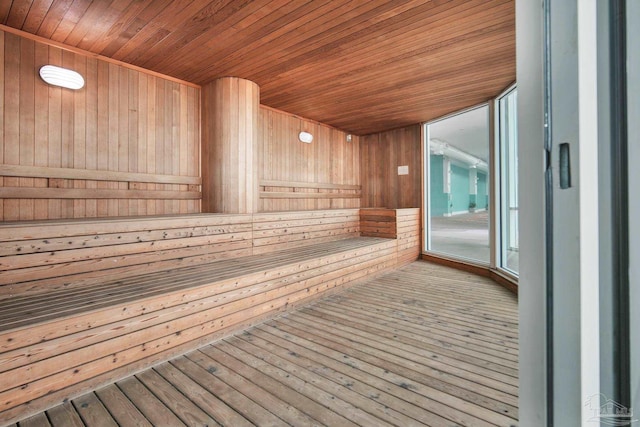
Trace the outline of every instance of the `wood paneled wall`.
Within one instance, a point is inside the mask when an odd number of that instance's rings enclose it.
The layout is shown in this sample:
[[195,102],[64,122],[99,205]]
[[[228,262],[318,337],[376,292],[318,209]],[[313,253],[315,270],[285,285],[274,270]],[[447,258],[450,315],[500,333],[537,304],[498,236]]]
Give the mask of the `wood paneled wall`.
[[[358,208],[360,204],[360,192],[359,138],[354,135],[351,141],[347,141],[347,133],[325,125],[261,105],[260,114],[259,151],[259,173],[260,195],[259,211],[264,212],[298,210],[307,210],[341,208]],[[298,137],[300,130],[313,134],[313,143],[307,144],[299,141]]]
[[[374,207],[384,207],[393,209],[404,208],[418,208],[421,204],[421,124],[385,132],[360,137],[360,160],[362,191],[361,207],[365,208]],[[409,170],[408,175],[398,175],[398,166],[408,166]]]
[[[187,213],[200,212],[200,90],[197,86],[166,79],[112,62],[66,50],[0,30],[0,220],[19,220]],[[84,76],[86,84],[82,90],[74,91],[47,85],[38,76],[38,69],[46,63],[74,69]]]

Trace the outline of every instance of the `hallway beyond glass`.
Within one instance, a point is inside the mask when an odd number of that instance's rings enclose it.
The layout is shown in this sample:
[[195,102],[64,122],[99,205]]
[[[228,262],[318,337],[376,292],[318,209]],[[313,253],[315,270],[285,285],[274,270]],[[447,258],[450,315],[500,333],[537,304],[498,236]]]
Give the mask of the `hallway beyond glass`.
[[425,133],[426,204],[425,209],[426,233],[425,250],[432,253],[501,269],[517,275],[519,268],[518,217],[518,181],[516,90],[513,86],[494,101],[426,124]]

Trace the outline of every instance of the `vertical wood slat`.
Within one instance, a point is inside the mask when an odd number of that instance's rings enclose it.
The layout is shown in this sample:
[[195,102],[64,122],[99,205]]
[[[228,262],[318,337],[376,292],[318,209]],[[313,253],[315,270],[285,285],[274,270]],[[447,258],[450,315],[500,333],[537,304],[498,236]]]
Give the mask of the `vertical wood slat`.
[[[200,125],[198,88],[45,44],[0,30],[0,136],[0,164],[116,171],[198,176],[200,159],[199,148]],[[115,216],[199,212],[199,201],[127,200],[78,199],[74,200],[46,199],[1,199],[0,204],[0,221]],[[96,189],[124,189],[198,191],[186,185],[170,185],[41,178],[0,177],[0,186],[6,187]],[[77,91],[47,85],[38,77],[38,68],[47,64],[62,66],[79,71],[85,77],[85,87]]]
[[[87,79],[86,84],[87,88],[86,95],[86,125],[85,168],[93,170],[98,170],[98,101],[98,68],[97,60],[88,58],[86,62],[86,73]],[[98,216],[98,204],[97,200],[86,200],[86,217],[94,217]],[[97,188],[97,182],[87,181],[86,188],[94,189]]]
[[[73,168],[73,129],[74,107],[74,95],[71,90],[61,89],[62,102],[61,107],[61,121],[62,135],[61,158],[62,166],[65,167]],[[73,217],[74,213],[74,202],[71,200],[62,200],[62,217]],[[74,55],[70,52],[62,50],[62,64],[57,64],[63,67],[73,69],[74,65]],[[62,184],[65,188],[72,187],[73,181],[63,181]]]
[[[35,130],[34,135],[35,141],[43,141],[48,140],[48,113],[47,111],[48,103],[44,102],[35,102]],[[35,49],[35,66],[37,69],[48,62],[48,50],[46,46],[40,44],[36,44]],[[34,156],[34,166],[48,166],[48,143],[35,151]],[[48,217],[48,202],[45,200],[36,200],[34,203],[34,219],[44,219]],[[48,99],[48,93],[47,86],[37,77],[34,83],[34,99]],[[33,186],[40,187],[46,187],[48,183],[47,179],[36,179]]]
[[[376,134],[368,135],[361,138],[359,157],[362,186],[362,207],[411,208],[420,207],[421,199],[421,135],[420,124],[404,128]],[[397,166],[409,166],[409,175],[398,176],[397,171]]]
[[[347,141],[347,133],[323,124],[261,105],[260,112],[260,126],[259,181],[284,181],[306,183],[322,183],[360,185],[360,174],[358,165],[359,137],[353,136],[351,142]],[[259,212],[267,212],[351,208],[360,208],[360,199],[321,198],[314,195],[309,198],[274,199],[270,198],[262,198],[259,202]],[[281,192],[286,191],[320,193],[328,193],[334,190],[325,189],[289,188],[274,188],[260,188],[264,192]],[[298,141],[298,135],[300,131],[309,132],[315,137],[310,145]]]
[[[20,38],[12,34],[5,34],[4,69],[5,69],[4,90],[4,163],[9,164],[19,164],[19,143],[20,133],[19,129],[20,119],[19,109],[20,105],[20,94],[19,90],[20,82]],[[5,200],[3,216],[4,220],[19,220],[19,209],[20,205],[18,200]],[[19,186],[19,178],[4,178],[4,186]]]
[[[86,126],[86,115],[87,107],[86,100],[88,90],[74,92],[73,125],[73,167],[83,169],[85,168],[87,160],[86,145],[87,147]],[[72,69],[87,77],[86,70],[86,58],[75,55]],[[86,217],[86,200],[73,200],[74,217]],[[86,188],[86,180],[75,180],[73,183],[73,188],[78,188],[82,189]]]
[[[47,106],[48,118],[48,130],[47,134],[48,148],[48,166],[53,167],[61,167],[62,165],[62,101],[62,89],[54,86],[47,86],[47,89],[49,101]],[[49,200],[47,218],[62,218],[62,200]],[[62,52],[60,49],[48,48],[48,63],[53,64],[62,64]],[[56,184],[49,180],[49,185]]]
[[[20,83],[19,85],[20,97],[19,152],[19,158],[20,164],[34,165],[35,141],[35,77],[32,71],[35,67],[35,43],[29,40],[21,39],[20,48]],[[28,219],[34,215],[34,200],[20,200],[19,207],[20,211],[19,215],[20,219]],[[34,180],[31,178],[19,178],[19,187],[34,187]]]

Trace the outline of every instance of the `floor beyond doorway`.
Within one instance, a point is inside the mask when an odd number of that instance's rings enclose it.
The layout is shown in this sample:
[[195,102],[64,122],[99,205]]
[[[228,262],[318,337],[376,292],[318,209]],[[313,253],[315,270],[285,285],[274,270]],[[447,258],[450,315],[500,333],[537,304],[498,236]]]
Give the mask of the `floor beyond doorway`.
[[[489,231],[489,214],[487,210],[471,213],[465,213],[448,217],[440,216],[431,217],[431,250],[435,252],[488,264],[490,260]],[[516,273],[519,268],[517,250],[508,250],[506,264]]]

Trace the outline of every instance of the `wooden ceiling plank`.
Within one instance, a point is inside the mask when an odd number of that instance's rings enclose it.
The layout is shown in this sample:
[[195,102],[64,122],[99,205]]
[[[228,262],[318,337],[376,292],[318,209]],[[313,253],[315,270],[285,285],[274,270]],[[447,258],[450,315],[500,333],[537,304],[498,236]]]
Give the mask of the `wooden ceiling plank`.
[[[449,80],[446,82],[461,88],[454,92],[449,89],[439,89],[424,97],[425,100],[431,100],[434,104],[444,103],[461,96],[468,96],[474,98],[481,98],[476,102],[483,102],[495,95],[489,92],[483,81],[479,81],[474,85],[466,85],[463,90],[461,85],[464,81],[464,76],[458,78]],[[393,112],[397,111],[395,107],[405,105],[404,99],[395,98],[384,104],[374,105],[372,108],[361,111],[355,110],[356,114],[365,114],[370,113],[377,116],[384,116],[393,118]],[[487,80],[494,79],[498,77],[493,77],[487,76]],[[426,117],[422,120],[428,120],[434,117]],[[422,97],[418,100],[423,101]]]
[[[353,106],[339,98],[331,98],[328,105],[329,111],[335,117],[335,105],[341,105],[341,111],[349,111],[344,117],[346,121],[353,121],[353,117],[359,117],[365,120],[359,120],[359,122],[366,121],[372,116],[386,114],[383,118],[389,118],[389,113],[381,110],[387,105],[391,105],[392,108],[399,108],[394,112],[401,111],[404,116],[410,115],[410,111],[415,109],[419,112],[418,121],[422,121],[431,117],[422,112],[423,108],[417,108],[423,105],[428,105],[442,101],[437,98],[443,98],[436,92],[431,92],[434,88],[429,88],[432,95],[424,100],[414,95],[410,103],[407,97],[396,98],[395,93],[394,96],[387,99],[382,103],[359,103],[366,106],[361,111],[357,109],[358,105]],[[474,103],[483,101],[494,95],[514,80],[511,66],[507,71],[507,75],[497,86],[486,88],[489,83],[488,79],[491,75],[486,76],[478,83],[483,89],[484,96],[480,99],[476,99]],[[469,83],[464,75],[459,83],[444,81],[445,86],[444,90],[444,94],[452,92],[451,86],[457,87],[463,92],[469,92]],[[324,123],[329,123],[342,129],[348,129],[359,134],[363,132],[356,132],[354,127],[345,125],[330,118],[332,116],[323,116],[319,117]],[[323,106],[318,102],[314,102],[312,109],[307,116],[311,116],[313,112],[317,113],[322,110]],[[424,92],[424,86],[429,87],[428,83],[424,83],[423,87],[416,87],[415,92]],[[397,106],[392,103],[393,100],[397,101]],[[461,105],[463,108],[469,105]]]
[[[277,78],[284,77],[288,74],[292,74],[297,72],[306,73],[310,67],[314,67],[320,65],[328,67],[335,73],[339,68],[350,70],[352,64],[362,57],[369,63],[369,68],[377,68],[385,63],[392,63],[397,61],[398,57],[404,56],[421,57],[448,40],[455,40],[455,36],[463,36],[479,28],[485,28],[503,21],[504,17],[508,15],[510,11],[495,12],[491,9],[482,11],[482,21],[478,20],[476,24],[464,22],[454,31],[446,20],[428,31],[429,37],[427,41],[420,37],[414,42],[408,41],[413,39],[411,33],[402,33],[395,35],[391,33],[379,44],[373,46],[369,43],[346,47],[342,57],[329,58],[318,58],[315,63],[303,64],[283,74],[278,74]],[[384,62],[380,64],[375,60],[379,59]],[[350,61],[345,61],[343,57],[348,57]],[[416,31],[424,33],[420,28]],[[462,41],[466,37],[461,37]]]
[[[406,104],[406,96],[402,96],[403,93],[414,93],[413,98],[416,102],[422,100],[420,92],[429,92],[424,96],[432,97],[437,96],[444,97],[444,94],[440,95],[438,91],[443,90],[447,93],[465,92],[471,86],[476,83],[482,85],[487,82],[485,78],[495,73],[495,71],[488,73],[478,73],[476,79],[470,80],[468,74],[463,72],[453,73],[447,73],[446,71],[441,73],[437,78],[430,81],[416,82],[412,85],[408,85],[398,90],[394,95],[386,98],[384,104],[376,102],[377,98],[371,98],[366,95],[355,101],[362,106],[362,110],[354,109],[352,110],[355,115],[376,108],[375,105],[393,106],[394,102]],[[332,106],[336,99],[340,102],[340,98],[331,97],[324,102],[313,103],[313,108],[320,109],[326,106]],[[496,94],[491,91],[484,86],[486,91],[492,95]],[[485,65],[492,60],[488,60],[484,63],[479,63],[479,65]],[[324,117],[325,122],[332,117]],[[426,86],[430,89],[427,91],[423,90]],[[297,108],[303,108],[301,105]]]
[[[362,82],[360,75],[356,73],[335,75],[335,81],[340,81],[341,85],[337,87],[330,81],[319,81],[313,78],[307,81],[300,78],[295,80],[295,85],[287,84],[285,89],[290,92],[297,90],[308,90],[311,86],[315,92],[331,92],[333,96],[346,92],[351,97],[355,85],[360,83],[371,87],[365,92],[369,96],[385,93],[391,89],[395,91],[399,90],[404,80],[418,81],[432,78],[440,73],[440,69],[445,68],[446,72],[451,68],[456,69],[472,64],[478,58],[489,57],[496,61],[496,55],[505,54],[512,55],[512,51],[515,47],[511,38],[498,38],[489,34],[464,45],[460,43],[442,50],[431,58],[432,65],[412,64],[418,60],[407,59],[375,69],[367,70],[368,81]],[[282,93],[282,88],[275,88],[268,84],[263,87],[267,93]],[[392,80],[388,78],[389,74],[395,76]],[[481,55],[476,54],[484,47]],[[267,96],[264,101],[270,101]],[[464,73],[470,73],[466,69]],[[486,47],[487,42],[491,45]]]
[[0,2],[0,23],[6,25],[7,20],[13,3],[13,1],[6,1],[4,2]]
[[45,17],[51,7],[53,0],[35,0],[32,5],[28,13],[24,23],[21,29],[28,32],[33,33],[37,32]]
[[32,0],[25,1],[12,1],[11,6],[7,20],[7,25],[16,28],[22,28],[27,16],[33,2]]
[[[290,88],[288,93],[292,95],[302,94],[298,97],[290,96],[286,98],[278,98],[264,97],[263,103],[275,105],[282,109],[296,110],[306,105],[311,105],[311,109],[321,109],[327,104],[335,107],[335,103],[348,101],[362,104],[364,108],[368,108],[373,103],[384,103],[395,97],[406,99],[415,99],[418,95],[415,90],[425,91],[432,90],[442,78],[460,73],[467,76],[467,81],[474,81],[475,77],[466,71],[460,71],[461,67],[465,66],[465,60],[469,60],[468,66],[476,67],[482,65],[487,66],[489,70],[498,68],[500,63],[507,61],[505,66],[513,71],[514,63],[511,59],[512,55],[507,53],[502,56],[488,55],[486,61],[481,58],[459,58],[460,68],[456,66],[436,68],[424,75],[413,74],[409,71],[399,70],[394,73],[394,79],[392,83],[382,82],[386,77],[388,70],[381,70],[379,79],[371,78],[370,82],[357,81],[351,84],[343,84],[324,90],[308,85]],[[348,114],[354,111],[341,108],[336,111],[343,111]],[[265,91],[270,94],[268,86]]]
[[[252,14],[262,19],[255,21],[253,15],[243,20],[221,32],[212,31],[211,37],[205,37],[205,46],[211,53],[215,60],[190,53],[189,57],[184,59],[189,65],[189,69],[198,70],[207,69],[212,66],[216,67],[225,62],[227,56],[249,44],[254,40],[262,38],[265,43],[269,43],[271,33],[282,28],[288,19],[303,16],[308,9],[306,4],[276,0],[271,2],[268,8],[264,7],[257,13]],[[331,8],[331,0],[316,0],[310,3],[315,9],[328,4]],[[216,72],[215,76],[232,75],[237,75],[237,73],[222,73]],[[255,58],[257,52],[265,52],[257,49],[253,53]],[[274,4],[276,10],[269,11]],[[212,80],[208,77],[204,82]],[[195,81],[195,72],[193,77]]]
[[[313,1],[313,11],[307,7],[298,8],[295,13],[281,15],[281,10],[278,11],[278,20],[270,24],[268,28],[260,28],[266,20],[255,23],[246,34],[245,39],[240,39],[231,46],[216,53],[220,60],[211,62],[198,57],[199,62],[194,63],[192,68],[198,70],[194,75],[194,80],[206,81],[212,75],[225,75],[238,73],[232,70],[252,64],[261,57],[272,56],[275,61],[279,53],[287,51],[292,44],[298,43],[298,38],[303,29],[310,24],[306,15],[312,12],[314,16],[331,17],[341,7],[337,2],[324,0],[325,1]],[[218,42],[214,38],[209,43]]]
[[419,122],[493,97],[515,79],[515,0],[408,0],[400,2],[391,0],[350,1],[346,0],[309,0],[292,2],[285,0],[185,0],[178,2],[167,0],[35,0],[19,2],[0,2],[0,22],[10,21],[28,31],[74,47],[196,83],[204,83],[223,75],[233,75],[250,79],[260,84],[263,104],[359,134],[396,128]]
[[[180,47],[207,31],[212,26],[207,24],[206,15],[215,15],[217,11],[229,5],[229,0],[214,1],[206,0],[197,0],[190,3],[187,7],[179,8],[172,4],[154,19],[153,25],[149,25],[140,32],[119,50],[124,53],[130,49],[129,43],[133,43],[134,49],[133,56],[129,56],[132,62],[149,69],[153,69],[152,61],[159,61],[169,52],[180,55]],[[146,30],[152,31],[157,27],[169,32],[166,36],[154,45],[145,45],[146,49],[139,49],[140,40],[147,36]]]
[[[105,33],[91,43],[84,46],[85,49],[95,52],[103,52],[107,46],[119,37],[119,33],[123,27],[129,25],[129,21],[136,17],[149,22],[136,34],[136,37],[148,37],[148,35],[143,36],[140,34],[152,33],[165,26],[163,16],[172,16],[173,19],[177,19],[181,15],[171,8],[174,2],[167,0],[154,0],[146,4],[146,7],[136,16],[132,15],[131,11],[119,12],[115,9],[112,11],[116,16],[113,24]],[[179,4],[184,5],[180,12],[186,16],[194,2],[192,1],[183,1]],[[143,44],[145,39],[141,38]],[[138,46],[149,46],[144,44]]]
[[161,44],[157,45],[150,49],[146,50],[146,54],[142,60],[140,66],[151,69],[158,69],[157,64],[165,60],[167,49],[175,54],[180,55],[181,50],[210,30],[220,26],[220,31],[240,19],[244,14],[248,14],[259,8],[261,1],[252,2],[249,0],[227,0],[224,2],[220,1],[207,5],[185,23],[184,29],[172,32]]
[[91,4],[91,0],[74,0],[55,30],[49,39],[59,42],[64,42],[64,41],[85,13]]
[[[296,67],[300,67],[318,61],[326,62],[330,58],[344,61],[344,58],[355,52],[359,52],[363,49],[376,48],[379,42],[389,38],[397,31],[404,33],[411,23],[419,22],[425,26],[432,22],[441,21],[441,25],[445,23],[448,16],[452,14],[459,8],[469,8],[481,0],[467,1],[462,2],[458,1],[455,7],[437,6],[433,9],[410,10],[395,16],[386,21],[382,21],[370,26],[352,28],[352,31],[346,34],[336,34],[331,41],[315,49],[308,49],[297,56],[289,58],[285,61],[272,62],[269,67],[259,72],[272,77],[277,76],[286,71]],[[260,81],[260,75],[257,70],[256,80]]]
[[54,0],[53,4],[51,5],[37,31],[35,34],[46,38],[50,38],[68,10],[71,6],[74,0]]
[[[513,39],[511,38],[507,45],[511,49],[507,49],[508,55],[512,60],[509,64],[510,76],[507,80],[507,82],[513,81],[515,77],[513,70],[514,70],[514,58]],[[295,111],[296,106],[289,105],[285,106],[281,105],[276,102],[269,102],[269,100],[264,100],[265,103],[268,103],[282,109],[287,109]],[[307,95],[313,99],[314,99],[314,108],[317,110],[322,108],[321,99],[317,99],[314,95],[316,95],[312,92]],[[321,120],[343,128],[345,127],[340,124],[336,123],[326,119],[326,118],[316,115],[312,117],[317,120]],[[366,93],[368,88],[360,88],[356,87],[351,89],[353,89],[353,93],[359,93],[358,89],[363,89],[359,92]],[[496,93],[504,88],[505,82],[504,82],[494,89]],[[335,104],[336,100],[343,100],[339,97],[335,96],[331,96],[330,102]],[[356,113],[345,105],[342,109],[344,111],[350,111],[350,113]],[[401,93],[403,93],[396,89],[388,95],[394,96],[394,94]],[[382,78],[385,78],[384,74],[389,75],[389,70],[383,70],[383,74]],[[495,40],[489,46],[495,47]],[[409,93],[407,97],[409,98],[415,95]],[[288,93],[292,93],[290,87]],[[267,89],[263,93],[269,92]],[[402,102],[406,104],[406,100]],[[400,77],[396,76],[396,78],[402,78]],[[353,98],[352,94],[349,95]],[[409,107],[405,107],[406,110]]]
[[[150,3],[144,9],[135,11],[129,10],[126,16],[123,17],[121,26],[122,30],[115,34],[117,37],[111,37],[109,43],[101,50],[103,54],[121,60],[122,55],[121,50],[128,45],[138,45],[138,42],[134,40],[139,34],[149,27],[155,16],[163,10],[170,6],[171,2],[167,0],[155,0]],[[169,34],[169,32],[164,32],[164,34]]]
[[[362,33],[364,28],[368,28],[371,23],[379,22],[383,19],[377,16],[394,16],[411,8],[416,5],[424,4],[424,2],[418,1],[419,2],[403,3],[400,8],[396,7],[390,10],[379,7],[371,11],[367,11],[355,19],[348,19],[350,25],[338,26],[328,29],[319,35],[301,45],[298,50],[290,52],[290,56],[294,53],[298,52],[305,57],[311,57],[315,48],[319,49],[320,57],[327,58],[334,50],[330,48],[334,45],[340,46],[339,55],[342,62],[344,59],[344,51],[352,45],[350,37],[354,37],[354,33]],[[360,37],[356,35],[355,40],[364,38],[368,40],[368,37]],[[266,61],[266,63],[272,65],[273,61]],[[395,7],[396,3],[391,2],[390,5]]]
[[[478,89],[468,88],[463,92],[453,95],[448,90],[446,97],[431,97],[423,104],[432,106],[424,109],[405,109],[402,115],[396,117],[392,114],[398,109],[389,110],[383,106],[384,110],[380,110],[375,106],[363,113],[361,123],[366,123],[366,125],[349,126],[352,121],[348,118],[335,121],[335,125],[348,130],[357,135],[364,135],[393,129],[392,124],[396,124],[400,127],[412,124],[425,122],[462,109],[485,102],[496,95],[487,93],[486,85],[482,84]],[[496,86],[505,88],[509,78],[502,78]],[[398,101],[398,105],[403,105],[402,101]]]
[[[75,46],[81,49],[89,50],[97,43],[104,42],[114,37],[114,33],[121,31],[122,27],[132,19],[131,17],[136,15],[143,6],[143,2],[128,0],[114,0],[103,12],[100,18],[92,20],[86,18],[80,23],[78,27],[82,26],[84,31],[83,37],[75,42]],[[71,43],[71,36],[67,39],[67,43]],[[89,31],[84,30],[89,27]]]
[[[231,69],[250,62],[254,74],[258,71],[260,66],[279,61],[285,57],[290,56],[296,52],[304,51],[308,52],[313,46],[311,43],[319,45],[331,34],[335,34],[345,28],[362,26],[363,22],[360,17],[373,9],[377,10],[381,8],[373,1],[367,2],[351,2],[339,6],[336,2],[331,2],[329,6],[334,8],[330,11],[318,10],[314,11],[314,19],[300,22],[295,21],[264,38],[253,38],[251,43],[245,44],[244,48],[238,50],[231,55],[226,57],[216,65],[202,70],[199,74],[204,75],[214,73],[223,75],[229,73]],[[294,35],[288,30],[290,25],[295,27]],[[262,52],[257,58],[255,51]]]
[[[174,63],[184,68],[183,64],[187,64],[189,69],[198,70],[203,66],[198,63],[202,61],[204,66],[214,63],[223,62],[225,56],[247,43],[247,38],[261,37],[253,35],[251,31],[260,31],[262,35],[269,33],[272,28],[277,28],[282,25],[278,20],[282,14],[289,16],[300,14],[302,9],[299,4],[284,0],[277,0],[270,3],[277,6],[277,14],[269,8],[264,7],[256,11],[247,10],[243,18],[222,29],[216,27],[201,35],[199,39],[194,39],[191,43],[195,48],[190,50],[190,46],[186,46],[182,55],[175,58]],[[210,53],[206,56],[198,55],[195,46],[202,45]],[[168,65],[170,61],[165,60],[165,62],[157,64],[157,67],[162,68]],[[312,2],[317,6],[329,2],[329,0],[317,1]],[[250,25],[256,22],[260,25]],[[194,76],[189,76],[195,81]],[[221,76],[226,74],[218,74]]]
[[[331,66],[334,71],[340,71],[333,67],[339,67],[346,62],[341,68],[346,70],[345,76],[366,72],[390,65],[405,61],[422,62],[436,62],[431,60],[440,52],[463,45],[487,34],[498,34],[502,32],[510,32],[512,28],[509,23],[504,24],[500,16],[490,15],[485,26],[475,26],[469,25],[465,31],[455,32],[446,28],[439,32],[433,32],[433,36],[427,44],[422,40],[403,44],[392,41],[387,45],[388,49],[366,51],[366,55],[350,56],[350,61],[337,61],[323,64]],[[390,48],[395,45],[396,47],[391,54],[384,55],[379,53],[392,49]],[[360,63],[364,65],[360,68],[355,67]],[[354,63],[353,70],[348,69]]]
[[[405,98],[392,99],[382,104],[374,104],[367,108],[359,110],[354,107],[353,115],[362,119],[354,125],[350,125],[353,121],[352,116],[347,115],[333,119],[329,118],[323,118],[324,122],[329,123],[339,128],[348,130],[359,135],[371,133],[378,130],[371,122],[385,123],[381,128],[391,129],[393,123],[402,123],[402,117],[408,124],[426,121],[451,111],[447,108],[445,112],[438,108],[437,113],[431,113],[426,109],[435,106],[440,106],[464,96],[465,101],[461,103],[456,103],[457,109],[483,102],[495,96],[499,89],[488,90],[486,86],[490,85],[494,88],[503,88],[513,81],[511,75],[508,71],[505,76],[491,74],[483,77],[486,78],[472,85],[462,86],[466,82],[464,76],[456,80],[445,81],[444,83],[461,89],[453,93],[450,88],[439,89],[419,97],[415,101],[408,105]],[[402,112],[399,116],[398,111]]]
[[[269,51],[257,58],[253,58],[249,64],[247,60],[244,61],[247,74],[247,77],[260,83],[264,80],[259,76],[261,69],[273,67],[275,64],[287,62],[289,64],[283,66],[290,68],[294,65],[299,64],[302,59],[309,60],[315,53],[321,57],[326,58],[334,52],[330,49],[333,45],[338,50],[344,50],[347,44],[344,38],[360,31],[369,25],[368,20],[375,16],[375,12],[381,12],[380,6],[373,10],[368,9],[356,17],[346,19],[338,17],[336,20],[338,24],[328,28],[323,32],[310,39],[302,40],[295,39],[296,43],[293,49],[289,50],[281,50],[273,52]],[[218,72],[225,73],[227,69],[223,68],[222,70],[210,70],[216,74]],[[367,4],[376,5],[376,2],[367,2]]]
[[[495,51],[487,50],[487,55],[476,57],[471,51],[465,50],[458,52],[446,52],[451,54],[450,62],[457,61],[452,65],[444,65],[437,67],[431,67],[419,74],[414,72],[415,67],[403,67],[402,63],[394,67],[388,67],[368,74],[370,81],[363,81],[355,78],[351,81],[346,78],[339,86],[317,81],[313,81],[307,84],[301,84],[294,87],[289,87],[288,92],[292,93],[302,90],[310,91],[309,98],[314,93],[326,93],[333,97],[342,96],[353,97],[355,93],[359,93],[359,97],[368,96],[384,95],[390,90],[396,93],[400,91],[404,83],[413,81],[424,82],[435,79],[443,73],[458,71],[467,64],[474,65],[474,61],[481,60],[487,57],[491,62],[489,69],[499,64],[500,58],[511,59],[512,55],[508,50],[504,54],[505,49],[500,49],[496,46]],[[266,95],[262,101],[273,103],[279,100]],[[282,93],[279,91],[273,92],[267,84],[264,89],[268,93]],[[393,81],[388,79],[388,75],[394,75]],[[470,74],[467,70],[461,70],[465,74]],[[498,42],[494,38],[492,42]],[[504,44],[510,44],[509,40]],[[501,54],[507,56],[497,56]],[[510,66],[514,63],[510,62]]]
[[[97,2],[93,1],[82,16],[70,31],[63,43],[77,47],[84,39],[88,33],[92,33],[93,37],[103,35],[110,26],[117,15],[112,6],[113,1],[101,1]],[[127,0],[130,4],[132,0]]]
[[[150,49],[155,46],[167,37],[172,32],[168,27],[169,19],[178,19],[174,7],[174,1],[170,0],[154,0],[135,18],[145,24],[136,29],[135,34],[124,44],[119,43],[116,51],[115,49],[113,55],[118,57],[121,61],[135,63],[137,58],[140,54],[139,46],[145,46]],[[105,49],[115,42],[112,41],[103,45],[102,49]],[[195,4],[191,1],[191,5]]]

